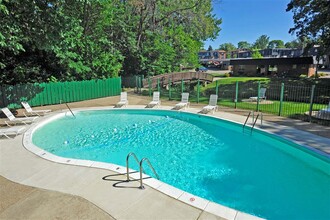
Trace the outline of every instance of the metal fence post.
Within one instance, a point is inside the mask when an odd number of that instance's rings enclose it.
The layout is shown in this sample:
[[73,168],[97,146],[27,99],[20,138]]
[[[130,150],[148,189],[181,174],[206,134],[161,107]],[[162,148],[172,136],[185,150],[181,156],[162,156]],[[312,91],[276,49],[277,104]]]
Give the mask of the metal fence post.
[[169,96],[169,100],[171,100],[171,80],[169,77],[168,82]]
[[312,119],[312,115],[313,105],[314,93],[315,89],[315,85],[312,85],[311,90],[310,102],[309,115],[309,120],[311,123]]
[[197,89],[197,103],[199,103],[200,89],[200,81],[198,78]]
[[282,112],[283,103],[284,93],[284,83],[281,83],[280,99],[279,112],[279,114],[277,115],[281,116]]
[[135,78],[136,86],[136,93],[138,93],[138,76],[136,74]]
[[148,82],[149,94],[149,98],[151,95],[151,88],[152,90],[151,85],[151,80],[149,76],[148,78]]
[[157,89],[159,93],[160,91],[160,79],[158,77],[157,82]]
[[184,82],[182,78],[181,80],[181,93],[185,92],[184,91]]
[[217,96],[218,94],[218,79],[216,82],[216,92],[215,90]]
[[256,111],[259,112],[259,108],[260,96],[260,81],[258,81],[258,85],[257,100],[257,104]]
[[141,76],[138,76],[138,93],[141,93]]
[[238,96],[238,81],[236,81],[236,85],[235,94],[235,101],[234,99],[235,105],[235,110],[237,108]]

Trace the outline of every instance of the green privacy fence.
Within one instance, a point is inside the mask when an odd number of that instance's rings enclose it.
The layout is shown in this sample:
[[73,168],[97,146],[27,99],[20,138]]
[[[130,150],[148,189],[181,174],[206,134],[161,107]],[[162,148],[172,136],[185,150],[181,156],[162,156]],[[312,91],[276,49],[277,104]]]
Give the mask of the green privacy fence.
[[28,101],[31,106],[49,105],[54,104],[58,104],[62,102],[73,102],[86,100],[110,96],[115,96],[120,94],[121,90],[121,78],[111,78],[104,80],[75,81],[65,82],[43,83],[28,84],[8,85],[0,85],[0,107],[20,108],[21,106],[20,101]]
[[[219,107],[223,106],[240,109],[244,109],[263,112],[281,116],[289,117],[309,121],[317,121],[326,125],[330,125],[330,86],[306,85],[293,82],[292,83],[286,82],[286,83],[266,81],[259,81],[237,82],[222,85],[221,80],[216,81],[206,87],[205,83],[199,80],[193,81],[181,81],[173,83],[169,81],[164,84],[160,82],[153,86],[150,82],[148,85],[141,85],[142,77],[136,82],[136,91],[144,95],[151,96],[153,91],[160,91],[163,98],[180,101],[182,92],[187,92],[190,94],[189,98],[190,102],[204,103],[207,104],[211,94],[217,94]],[[258,97],[261,88],[266,88],[266,92],[265,97]]]

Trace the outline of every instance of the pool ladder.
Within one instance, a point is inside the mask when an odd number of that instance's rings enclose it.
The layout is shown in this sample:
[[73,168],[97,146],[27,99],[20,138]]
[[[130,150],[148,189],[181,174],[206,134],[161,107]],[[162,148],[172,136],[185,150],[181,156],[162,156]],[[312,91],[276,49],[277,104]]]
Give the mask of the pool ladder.
[[157,178],[158,180],[159,178],[159,177],[157,173],[151,164],[148,158],[143,158],[139,161],[135,153],[131,152],[127,155],[126,159],[126,163],[127,177],[127,182],[129,182],[130,181],[129,176],[129,160],[130,156],[134,156],[133,157],[138,164],[139,165],[140,179],[140,189],[144,189],[143,182],[142,173],[144,172],[143,167],[143,162],[146,161],[148,165],[151,169]]
[[62,102],[62,100],[60,100],[60,104],[62,104],[62,103],[66,105],[66,106],[69,110],[75,119],[76,117],[69,106],[66,102]]
[[253,123],[251,128],[250,130],[250,134],[252,134],[254,128],[257,121],[260,115],[260,121],[262,126],[263,122],[263,116],[262,112],[258,112],[258,114],[257,114],[255,119],[254,120],[255,114],[254,116],[254,111],[250,111],[248,115],[242,128],[243,128],[243,133],[245,129],[245,128],[249,118],[250,118],[250,117],[252,113],[252,123]]

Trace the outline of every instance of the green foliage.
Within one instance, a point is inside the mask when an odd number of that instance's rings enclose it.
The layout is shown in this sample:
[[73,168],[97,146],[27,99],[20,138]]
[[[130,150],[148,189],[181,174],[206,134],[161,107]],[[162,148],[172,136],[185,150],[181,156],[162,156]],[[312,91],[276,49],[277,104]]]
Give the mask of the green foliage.
[[232,51],[237,49],[236,48],[232,43],[224,43],[219,46],[219,50],[224,50],[228,52],[228,51]]
[[0,0],[0,69],[2,73],[0,77],[0,83],[10,84],[31,82],[99,79],[122,75],[136,74],[153,75],[179,70],[180,64],[194,66],[198,64],[197,53],[203,41],[209,38],[213,39],[219,34],[221,21],[212,14],[212,7],[211,0],[200,0],[164,1],[152,0],[148,1],[140,0],[111,0],[107,1],[99,0],[92,1],[82,0],[57,1],[53,0],[38,1],[22,0]]
[[271,40],[268,45],[268,48],[274,49],[277,48],[285,48],[284,42],[281,40]]
[[226,73],[225,72],[224,77],[230,77],[230,73]]
[[293,13],[294,27],[289,30],[289,33],[295,33],[301,39],[305,38],[309,38],[314,42],[316,42],[321,45],[324,49],[323,53],[329,52],[330,48],[330,0],[305,0],[301,1],[297,0],[291,0],[287,6],[287,11],[292,11]]
[[236,47],[231,43],[224,43],[219,46],[219,50],[224,50],[228,53],[226,53],[226,58],[231,58],[231,53],[229,52],[236,50]]
[[251,48],[251,44],[246,41],[240,41],[239,43],[238,41],[238,45],[237,48],[240,49],[250,49]]
[[253,45],[253,48],[258,49],[266,49],[269,43],[269,37],[266,35],[261,35],[255,42]]
[[254,49],[252,51],[252,58],[254,59],[263,58],[263,57],[259,51],[260,50]]

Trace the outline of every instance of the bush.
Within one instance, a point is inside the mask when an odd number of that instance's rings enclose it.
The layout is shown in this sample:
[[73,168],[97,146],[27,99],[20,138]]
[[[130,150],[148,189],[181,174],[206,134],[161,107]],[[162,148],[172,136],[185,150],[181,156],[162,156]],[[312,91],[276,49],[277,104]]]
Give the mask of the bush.
[[230,77],[231,76],[229,72],[227,73],[226,74],[225,72],[224,77]]

